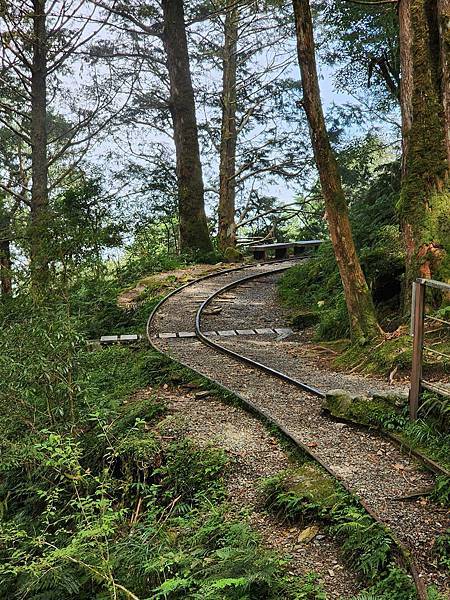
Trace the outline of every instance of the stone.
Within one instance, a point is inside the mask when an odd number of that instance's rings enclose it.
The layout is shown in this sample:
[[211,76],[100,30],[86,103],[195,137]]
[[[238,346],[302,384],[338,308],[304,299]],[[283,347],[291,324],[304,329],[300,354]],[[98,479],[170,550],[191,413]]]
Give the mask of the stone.
[[298,537],[298,541],[304,543],[308,543],[315,538],[315,536],[319,533],[320,529],[320,527],[316,525],[312,525],[312,526],[305,528],[307,529],[302,530]]
[[224,256],[225,260],[229,263],[238,262],[242,261],[243,258],[243,254],[237,249],[233,247],[228,247],[225,249]]
[[330,411],[331,414],[337,416],[342,416],[346,415],[352,404],[352,395],[348,392],[342,389],[333,389],[326,392],[324,403],[324,408]]
[[394,392],[392,391],[388,391],[384,392],[377,392],[372,395],[374,401],[378,401],[386,405],[387,408],[402,408],[408,405],[409,400],[408,393],[399,391]]

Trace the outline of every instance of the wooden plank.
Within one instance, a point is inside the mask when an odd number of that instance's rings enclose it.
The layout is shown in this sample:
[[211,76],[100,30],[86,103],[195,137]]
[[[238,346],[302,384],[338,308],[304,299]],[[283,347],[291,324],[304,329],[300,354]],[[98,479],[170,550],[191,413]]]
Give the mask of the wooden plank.
[[293,247],[294,242],[290,242],[286,243],[276,243],[252,245],[251,249],[254,250],[259,250],[276,249],[289,248]]
[[440,383],[442,382],[435,383],[422,380],[421,383],[422,387],[428,390],[450,398],[450,384]]
[[118,335],[108,335],[104,336],[101,336],[100,339],[100,343],[113,343],[118,341],[119,337]]
[[139,338],[140,337],[136,334],[127,334],[125,335],[120,335],[119,341],[122,342],[128,342],[137,341]]
[[299,241],[293,242],[291,243],[295,246],[317,246],[323,243],[325,241],[323,240],[302,240],[304,241]]
[[450,284],[430,279],[419,278],[415,281],[420,284],[426,285],[426,286],[435,288],[445,292],[450,292]]

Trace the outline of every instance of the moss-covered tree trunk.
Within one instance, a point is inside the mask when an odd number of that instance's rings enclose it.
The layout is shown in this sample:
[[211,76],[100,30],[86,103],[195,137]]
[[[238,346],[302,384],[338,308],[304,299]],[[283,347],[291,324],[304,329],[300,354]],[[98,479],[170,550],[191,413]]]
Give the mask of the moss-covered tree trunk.
[[398,205],[406,247],[405,312],[409,310],[411,283],[418,276],[428,278],[449,278],[448,260],[450,248],[450,198],[448,184],[449,158],[450,154],[448,125],[449,121],[449,4],[448,0],[400,0],[399,11],[401,67],[402,73],[401,94],[403,154],[401,198]]
[[447,153],[447,159],[450,166],[450,0],[438,0],[438,9],[439,31],[441,57],[442,75],[442,93],[444,109],[445,129]]
[[348,213],[348,208],[334,154],[331,147],[323,113],[317,71],[311,12],[308,0],[293,0],[297,39],[298,58],[301,72],[303,95],[303,104],[309,124],[312,144],[316,163],[320,178],[323,196],[325,201],[328,225],[343,286],[349,315],[352,339],[356,341],[364,341],[377,335],[379,330],[372,299],[356,253]]
[[219,247],[224,251],[230,247],[234,247],[236,243],[235,206],[235,170],[237,137],[236,118],[236,83],[237,61],[237,47],[239,8],[234,0],[227,0],[224,30],[223,65],[222,117],[220,150],[219,187],[218,231]]
[[180,224],[180,247],[182,251],[190,250],[211,251],[212,246],[208,230],[204,202],[204,191],[194,96],[191,76],[185,24],[183,0],[162,0],[164,25],[163,40],[166,52],[170,83],[170,108],[173,121],[178,189],[178,204]]
[[48,175],[47,144],[47,47],[46,14],[46,0],[33,0],[33,37],[32,41],[33,55],[31,71],[31,151],[32,173],[31,208],[31,220],[29,229],[30,243],[31,272],[32,284],[35,289],[44,289],[47,283],[49,274],[48,265],[49,240],[48,235],[49,212]]

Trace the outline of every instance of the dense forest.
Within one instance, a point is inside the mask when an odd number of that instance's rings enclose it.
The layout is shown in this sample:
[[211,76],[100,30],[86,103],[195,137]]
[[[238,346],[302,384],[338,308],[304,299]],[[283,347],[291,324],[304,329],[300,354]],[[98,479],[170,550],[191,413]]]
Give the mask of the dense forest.
[[[445,600],[450,592],[450,399],[450,1],[441,0],[0,0],[0,600],[104,599],[325,600]],[[402,482],[411,471],[414,485],[388,492],[407,514],[425,515],[414,548],[395,531],[414,526],[376,511],[343,468],[334,471],[320,455],[320,428],[301,442],[267,407],[260,411],[247,393],[259,383],[219,358],[209,372],[200,350],[170,352],[154,340],[184,337],[201,338],[201,310],[214,335],[257,335],[278,332],[277,342],[249,342],[254,360],[307,382],[306,393],[322,374],[329,431],[364,428],[397,438],[391,461]],[[202,277],[207,281],[230,271],[270,276],[252,256],[252,246],[319,240],[315,251],[294,257],[271,278],[239,291],[246,297],[232,319],[228,313],[239,289],[222,289],[222,299],[200,307],[193,324],[182,321],[183,312],[214,289],[171,298],[181,325],[152,330],[171,310],[158,302]],[[414,353],[410,322],[422,317],[429,351],[420,346],[421,368],[432,384],[421,391],[418,418],[410,421],[406,396]],[[422,468],[403,462],[399,444],[422,457],[435,475],[427,481]],[[277,385],[268,383],[261,395],[276,398]],[[330,388],[348,388],[354,395],[329,395]],[[441,287],[418,286],[417,280],[437,281]],[[384,446],[372,456],[390,455]]]

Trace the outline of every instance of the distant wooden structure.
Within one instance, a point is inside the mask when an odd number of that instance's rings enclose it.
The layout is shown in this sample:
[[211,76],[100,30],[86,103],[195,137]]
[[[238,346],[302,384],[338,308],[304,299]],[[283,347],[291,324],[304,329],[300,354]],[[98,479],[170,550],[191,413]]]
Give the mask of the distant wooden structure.
[[282,259],[287,258],[289,250],[293,249],[294,256],[299,256],[305,254],[308,250],[312,250],[320,246],[323,242],[323,240],[306,240],[300,241],[278,243],[260,244],[252,245],[251,248],[255,260],[266,260],[268,254],[274,252],[274,257],[277,259]]

